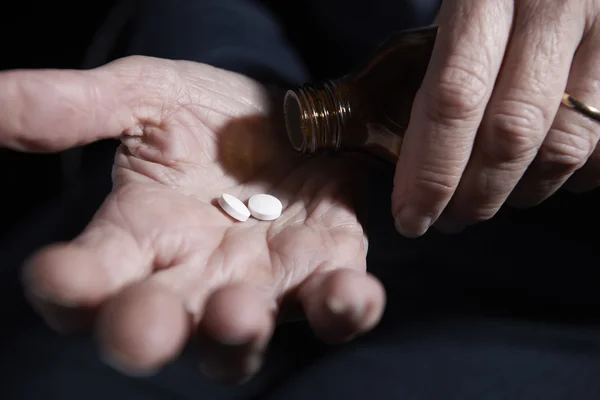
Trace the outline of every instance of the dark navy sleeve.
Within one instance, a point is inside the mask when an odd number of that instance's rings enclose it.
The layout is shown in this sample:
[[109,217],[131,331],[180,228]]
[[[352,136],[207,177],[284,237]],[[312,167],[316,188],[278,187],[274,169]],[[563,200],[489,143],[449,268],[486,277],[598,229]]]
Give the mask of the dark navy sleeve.
[[284,86],[302,83],[307,80],[307,73],[302,61],[288,42],[277,18],[269,12],[260,1],[248,0],[145,0],[137,13],[133,28],[132,37],[127,53],[172,59],[181,59],[200,62],[247,75],[266,84]]

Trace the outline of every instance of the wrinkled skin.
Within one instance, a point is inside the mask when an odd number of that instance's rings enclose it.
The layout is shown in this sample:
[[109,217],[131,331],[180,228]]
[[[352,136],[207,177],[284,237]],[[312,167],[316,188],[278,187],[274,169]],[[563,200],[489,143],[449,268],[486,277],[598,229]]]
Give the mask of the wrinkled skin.
[[[290,150],[276,113],[271,113],[272,95],[261,85],[243,76],[195,63],[130,57],[91,71],[13,71],[0,74],[0,136],[2,145],[25,151],[55,151],[105,138],[121,138],[113,169],[114,189],[85,230],[71,242],[55,244],[34,254],[24,269],[24,285],[32,303],[49,325],[61,332],[95,328],[100,339],[100,351],[105,360],[128,374],[150,374],[175,358],[189,339],[198,340],[204,373],[219,381],[232,382],[251,377],[260,367],[262,355],[278,319],[305,315],[317,335],[330,342],[345,341],[376,326],[386,301],[382,286],[366,272],[367,240],[354,208],[359,200],[352,191],[360,187],[360,172],[356,162],[340,159],[301,159]],[[224,214],[214,201],[224,191],[245,200],[255,193],[272,193],[281,199],[285,210],[280,218],[269,223],[255,220],[239,223]]]
[[453,233],[494,217],[505,204],[515,207],[528,208],[540,204],[562,188],[578,193],[600,188],[600,123],[561,105],[564,92],[593,107],[600,106],[600,0],[450,0],[442,2],[438,21],[441,33],[437,38],[430,65],[415,101],[394,180],[392,210],[398,231],[409,237],[421,236],[433,226],[447,233]]

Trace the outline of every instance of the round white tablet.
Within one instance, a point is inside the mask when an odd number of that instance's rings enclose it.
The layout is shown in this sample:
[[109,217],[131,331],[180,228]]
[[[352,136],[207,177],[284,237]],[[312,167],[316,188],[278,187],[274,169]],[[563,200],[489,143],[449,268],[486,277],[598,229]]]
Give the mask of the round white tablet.
[[248,202],[248,207],[252,216],[257,219],[265,221],[275,220],[281,215],[283,206],[280,200],[273,196],[266,194],[258,194],[251,197]]
[[227,193],[223,193],[220,197],[218,201],[221,208],[229,215],[233,218],[239,221],[244,222],[250,217],[250,212],[243,202],[237,198]]

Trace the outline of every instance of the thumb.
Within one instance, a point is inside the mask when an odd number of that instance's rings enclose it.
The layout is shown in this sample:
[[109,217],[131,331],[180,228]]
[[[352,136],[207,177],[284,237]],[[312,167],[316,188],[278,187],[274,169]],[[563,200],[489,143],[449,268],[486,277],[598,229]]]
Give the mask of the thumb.
[[116,138],[126,131],[135,131],[139,122],[135,116],[135,109],[142,99],[161,94],[152,91],[147,79],[143,80],[141,71],[146,65],[143,57],[128,57],[95,69],[87,70],[15,70],[0,72],[0,147],[7,147],[17,151],[40,152],[55,152],[105,139]]

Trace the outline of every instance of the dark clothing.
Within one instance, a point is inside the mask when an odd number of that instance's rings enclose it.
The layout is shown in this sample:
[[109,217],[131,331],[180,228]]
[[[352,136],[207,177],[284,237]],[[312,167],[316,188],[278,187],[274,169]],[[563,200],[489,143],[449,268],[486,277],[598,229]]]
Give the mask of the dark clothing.
[[334,78],[348,72],[372,52],[388,36],[398,30],[431,24],[437,12],[439,0],[372,0],[368,1],[324,0],[283,1],[271,0],[146,0],[138,15],[130,49],[131,53],[167,58],[193,60],[242,73],[268,83],[295,84],[302,83],[308,79]]
[[[598,220],[599,193],[576,197],[562,193],[535,210],[525,212],[505,211],[496,219],[449,238],[432,232],[417,240],[402,239],[394,230],[389,215],[392,172],[379,172],[372,177],[369,268],[382,279],[388,292],[388,307],[381,325],[373,332],[350,344],[330,348],[317,342],[303,323],[281,327],[276,333],[264,371],[248,384],[229,388],[209,383],[200,375],[193,347],[156,377],[145,379],[126,378],[100,364],[91,338],[65,339],[51,333],[26,307],[17,285],[17,266],[27,254],[43,243],[72,238],[87,222],[110,189],[111,148],[84,182],[33,219],[0,248],[0,258],[6,267],[0,280],[5,298],[2,313],[11,313],[15,323],[4,327],[1,399],[131,399],[432,399],[554,399],[585,400],[600,399],[600,342],[597,235],[582,228]],[[431,23],[436,12],[436,1],[363,1],[325,0],[283,1],[203,0],[146,0],[136,19],[128,53],[198,61],[239,72],[271,84],[288,85],[345,74],[393,31]]]

